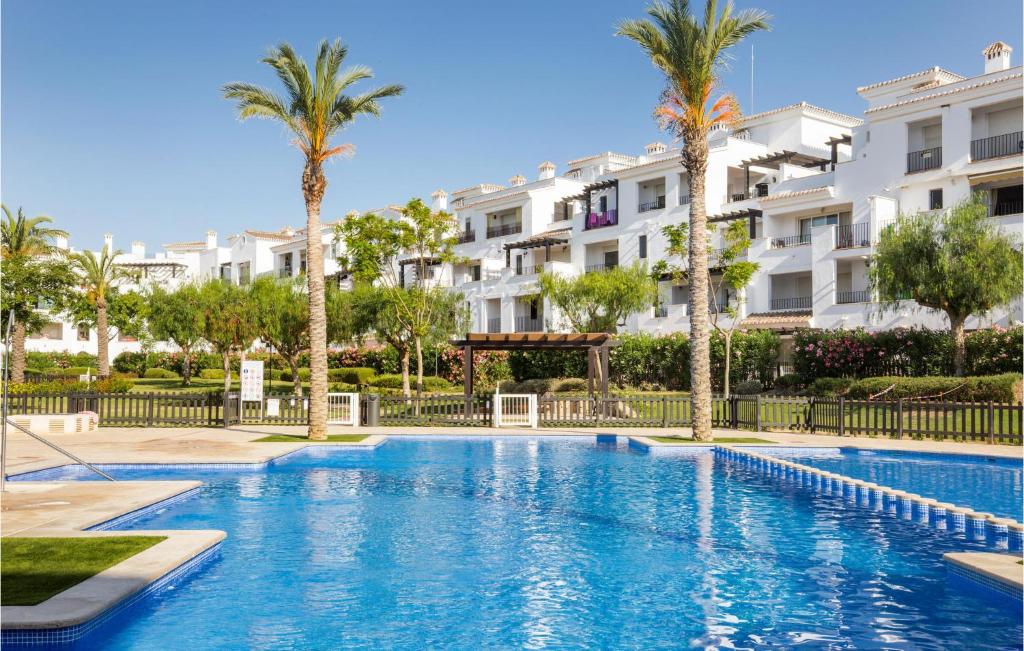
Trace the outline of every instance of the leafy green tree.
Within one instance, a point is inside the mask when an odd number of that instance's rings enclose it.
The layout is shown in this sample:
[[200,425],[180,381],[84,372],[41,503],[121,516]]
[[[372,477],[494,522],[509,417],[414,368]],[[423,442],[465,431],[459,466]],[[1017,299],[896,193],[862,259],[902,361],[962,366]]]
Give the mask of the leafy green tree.
[[[75,323],[97,331],[97,339],[109,342],[117,335],[149,341],[149,335],[146,327],[149,314],[149,300],[139,292],[132,290],[124,290],[115,286],[106,288],[105,297],[106,330],[100,330],[98,323],[99,312],[94,297],[87,291],[74,291],[66,294],[62,303],[54,307],[66,318]],[[105,332],[105,337],[100,335]]]
[[627,267],[621,267],[570,277],[544,271],[538,279],[542,296],[548,299],[561,315],[566,325],[575,332],[616,332],[620,323],[633,314],[651,306],[657,296],[657,285],[644,265],[636,263]]
[[74,279],[60,249],[54,245],[53,239],[66,236],[68,232],[48,226],[53,221],[47,216],[26,217],[20,207],[14,215],[4,204],[2,208],[4,218],[0,225],[0,252],[3,262],[0,284],[2,291],[0,298],[0,309],[3,313],[0,322],[5,333],[10,313],[14,311],[10,357],[10,372],[13,382],[24,382],[26,363],[25,343],[27,336],[38,332],[50,322],[37,308],[41,305],[61,303],[73,286]]
[[[709,299],[715,302],[709,318],[712,326],[721,337],[724,345],[723,393],[726,398],[730,396],[730,376],[733,353],[733,337],[739,326],[742,305],[746,302],[746,289],[759,269],[760,264],[742,259],[750,245],[749,231],[744,221],[733,221],[721,231],[723,247],[715,250],[707,240],[709,265],[708,276]],[[668,242],[667,253],[678,258],[685,258],[688,250],[688,223],[663,226],[662,232]],[[668,273],[677,281],[688,280],[689,274],[685,267],[670,264],[664,260],[655,265],[655,277]],[[727,324],[721,320],[722,315],[728,317]]]
[[289,44],[283,43],[272,49],[262,61],[272,68],[286,89],[284,98],[271,91],[252,84],[236,82],[223,86],[224,97],[236,101],[240,119],[259,118],[275,120],[286,126],[295,136],[293,142],[303,153],[305,160],[301,183],[307,214],[307,283],[308,287],[310,356],[309,439],[324,440],[327,435],[327,350],[324,273],[320,217],[321,204],[327,185],[324,164],[333,157],[354,152],[353,145],[334,145],[331,140],[362,115],[380,117],[380,99],[401,95],[404,87],[397,85],[383,86],[354,96],[346,95],[347,90],[360,81],[372,78],[372,72],[368,67],[357,65],[341,70],[348,50],[338,39],[334,43],[320,42],[313,72]]
[[150,332],[156,339],[173,342],[183,354],[182,382],[185,387],[191,385],[191,356],[202,345],[205,328],[205,316],[199,287],[193,284],[184,284],[171,291],[155,285],[148,295],[148,307],[147,324]]
[[242,352],[249,348],[258,336],[258,315],[248,292],[241,287],[215,279],[205,282],[199,289],[200,301],[203,310],[204,338],[222,358],[224,374],[224,392],[229,391],[231,386],[231,354]]
[[81,303],[71,310],[76,318],[94,324],[97,331],[97,360],[99,378],[108,377],[110,373],[108,347],[111,333],[108,315],[108,298],[115,293],[119,284],[131,276],[123,267],[116,265],[116,259],[122,252],[112,251],[105,245],[99,255],[92,251],[84,251],[68,254],[73,270],[78,274],[85,302],[86,310],[81,310]]
[[309,348],[308,328],[309,322],[309,307],[304,295],[305,287],[301,281],[281,281],[268,277],[257,278],[249,287],[249,293],[256,314],[259,337],[264,344],[270,344],[289,366],[293,378],[295,395],[302,396],[302,382],[298,372],[301,354]]
[[1023,260],[1018,239],[1003,232],[988,216],[988,209],[981,195],[977,194],[942,212],[899,216],[895,224],[884,230],[868,271],[870,285],[879,297],[881,309],[896,311],[903,299],[913,299],[921,307],[946,314],[954,344],[954,367],[956,375],[963,375],[965,362],[965,322],[971,315],[983,315],[995,308],[1006,305],[1021,295]]
[[462,260],[454,251],[458,241],[458,225],[453,215],[432,210],[419,199],[411,199],[402,210],[402,219],[388,219],[376,213],[350,216],[336,227],[337,238],[344,243],[346,253],[339,259],[342,266],[349,270],[357,282],[376,285],[388,294],[387,307],[394,312],[396,324],[411,334],[417,360],[416,393],[422,393],[423,368],[422,357],[424,343],[437,336],[438,325],[449,325],[443,318],[447,312],[447,302],[440,301],[441,273],[433,273],[435,267],[441,269]]
[[[691,202],[689,208],[691,232],[704,232],[707,221],[705,202],[705,181],[708,157],[707,135],[713,127],[734,125],[740,117],[738,104],[734,96],[728,93],[712,100],[720,86],[722,69],[727,60],[727,51],[755,31],[768,29],[769,16],[760,10],[746,10],[734,13],[732,2],[726,2],[720,14],[717,0],[708,0],[702,20],[692,13],[687,0],[671,0],[667,3],[656,2],[646,9],[650,19],[628,20],[618,24],[617,34],[633,40],[641,47],[665,78],[662,105],[654,112],[664,128],[669,129],[683,141],[682,163],[686,171]],[[690,295],[691,370],[693,394],[693,436],[699,440],[711,440],[711,419],[710,340],[707,273],[708,261],[706,248],[699,241],[689,249],[689,267],[693,280]]]

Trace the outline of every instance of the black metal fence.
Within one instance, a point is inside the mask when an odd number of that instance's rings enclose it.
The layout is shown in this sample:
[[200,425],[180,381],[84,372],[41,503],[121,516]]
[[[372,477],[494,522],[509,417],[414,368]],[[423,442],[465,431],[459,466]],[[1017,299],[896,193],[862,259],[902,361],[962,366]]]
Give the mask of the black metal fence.
[[[1016,404],[899,399],[887,400],[824,399],[798,396],[717,396],[712,399],[712,423],[715,428],[757,431],[789,431],[854,436],[945,439],[1019,445],[1024,443],[1024,406]],[[96,412],[101,426],[144,427],[213,427],[246,423],[301,425],[308,424],[308,398],[285,394],[267,395],[262,402],[240,402],[238,393],[203,392],[105,394],[82,392],[14,394],[8,398],[10,415]],[[624,427],[686,427],[692,424],[693,404],[690,396],[639,395],[606,397],[543,397],[538,400],[538,423],[542,427],[605,426]],[[442,394],[415,397],[379,396],[378,425],[386,426],[491,426],[493,413],[493,396],[480,394],[468,400],[462,395]],[[369,404],[365,395],[361,398],[364,423]]]

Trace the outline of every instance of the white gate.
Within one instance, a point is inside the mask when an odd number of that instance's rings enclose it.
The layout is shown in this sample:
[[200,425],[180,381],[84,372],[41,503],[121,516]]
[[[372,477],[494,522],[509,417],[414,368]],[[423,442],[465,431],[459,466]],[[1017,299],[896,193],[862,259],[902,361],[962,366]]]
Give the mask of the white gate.
[[360,402],[358,393],[328,393],[328,408],[327,423],[330,424],[358,426],[360,422],[359,406]]
[[536,428],[538,424],[538,406],[536,394],[505,394],[495,393],[494,398],[494,427],[525,427]]

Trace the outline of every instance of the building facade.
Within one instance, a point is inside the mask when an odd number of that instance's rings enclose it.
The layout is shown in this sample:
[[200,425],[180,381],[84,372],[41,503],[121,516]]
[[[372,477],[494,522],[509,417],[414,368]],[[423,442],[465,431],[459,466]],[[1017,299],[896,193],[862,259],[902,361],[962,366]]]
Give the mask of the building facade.
[[[799,327],[884,329],[900,326],[946,327],[945,318],[904,300],[897,311],[882,312],[868,285],[867,270],[881,232],[900,215],[947,208],[976,192],[982,193],[1000,227],[1021,237],[1024,206],[1022,191],[1022,67],[1010,67],[1010,48],[1000,41],[985,49],[980,74],[965,77],[937,67],[856,89],[867,105],[862,119],[803,103],[746,116],[736,128],[711,132],[705,199],[710,222],[718,229],[711,247],[721,246],[720,229],[739,219],[748,227],[752,242],[745,256],[760,267],[743,296],[712,295],[712,307],[736,306],[741,327],[770,327],[786,332]],[[562,175],[551,161],[540,164],[535,181],[514,175],[507,186],[486,183],[432,195],[433,207],[454,213],[461,230],[457,251],[466,263],[431,270],[441,283],[462,291],[472,316],[472,329],[481,332],[526,332],[564,329],[560,316],[540,295],[536,277],[544,270],[571,277],[636,262],[686,264],[669,257],[662,227],[688,221],[690,200],[680,149],[653,142],[637,155],[606,152],[569,161]],[[291,278],[305,273],[305,231],[286,228],[273,232],[246,230],[220,245],[213,230],[202,241],[171,244],[151,258],[138,242],[118,262],[144,271],[142,282],[169,284],[218,277],[241,285],[262,274]],[[622,329],[660,334],[688,331],[688,286],[665,277],[659,284],[659,303],[627,320]],[[27,343],[32,350],[95,351],[95,333],[58,321]],[[325,274],[345,283],[331,224],[325,222],[320,235],[325,254]],[[968,321],[968,328],[1022,321],[1021,299],[1006,308]],[[114,338],[110,354],[138,349],[139,343]],[[400,218],[399,206],[373,211]]]

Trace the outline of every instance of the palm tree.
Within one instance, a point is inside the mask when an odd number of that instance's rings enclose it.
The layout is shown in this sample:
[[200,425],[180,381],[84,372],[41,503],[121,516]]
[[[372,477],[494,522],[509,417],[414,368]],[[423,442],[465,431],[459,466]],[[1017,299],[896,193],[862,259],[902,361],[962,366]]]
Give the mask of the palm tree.
[[[20,207],[14,216],[5,204],[2,208],[4,218],[0,225],[0,256],[5,261],[19,258],[26,261],[32,258],[45,257],[62,251],[51,242],[56,238],[66,238],[69,234],[64,230],[48,227],[53,220],[46,216],[26,217]],[[12,382],[23,382],[26,365],[25,341],[28,331],[25,318],[17,318],[12,327],[12,334],[10,368]]]
[[333,157],[354,152],[353,145],[332,145],[332,138],[361,115],[380,116],[379,99],[400,95],[404,88],[399,85],[388,85],[351,97],[343,93],[353,84],[372,77],[372,71],[364,66],[353,66],[340,70],[348,50],[337,39],[333,44],[321,41],[312,75],[303,59],[285,42],[273,48],[263,62],[271,66],[285,87],[286,96],[282,97],[269,90],[247,83],[229,83],[222,88],[226,99],[237,100],[239,119],[257,118],[272,119],[283,123],[295,136],[293,143],[303,152],[305,161],[301,182],[307,213],[307,281],[309,301],[310,388],[309,403],[309,438],[319,440],[326,439],[327,397],[327,369],[325,297],[320,218],[321,203],[328,183],[322,165]]
[[107,311],[107,296],[120,280],[130,275],[122,268],[114,263],[122,251],[112,251],[105,245],[100,254],[90,251],[75,252],[69,255],[73,267],[79,276],[87,301],[96,308],[98,374],[101,378],[110,376],[108,348],[110,338]]
[[[726,61],[726,51],[752,32],[768,28],[769,15],[759,10],[746,10],[734,13],[732,3],[727,1],[719,15],[717,0],[707,0],[703,22],[692,14],[687,0],[671,0],[667,4],[657,1],[646,10],[651,19],[627,20],[618,25],[617,34],[629,38],[639,44],[667,79],[662,104],[655,113],[665,127],[670,128],[683,140],[682,163],[687,173],[690,198],[689,233],[706,233],[705,180],[708,156],[707,135],[714,126],[735,124],[739,117],[738,104],[732,94],[725,94],[712,101],[720,82],[719,74]],[[691,237],[689,241],[690,324],[691,352],[690,358],[693,402],[693,437],[699,440],[711,440],[711,403],[708,250],[705,238]]]

